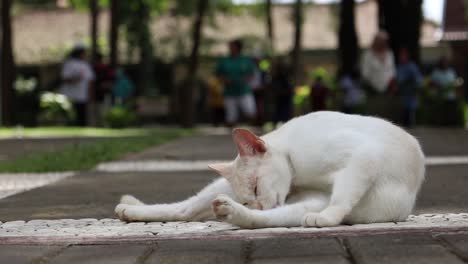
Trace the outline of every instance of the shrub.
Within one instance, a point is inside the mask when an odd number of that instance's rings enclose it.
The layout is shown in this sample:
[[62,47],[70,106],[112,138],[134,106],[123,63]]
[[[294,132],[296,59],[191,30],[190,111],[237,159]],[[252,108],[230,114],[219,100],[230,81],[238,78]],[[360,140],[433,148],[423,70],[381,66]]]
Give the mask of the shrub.
[[64,95],[56,93],[49,92],[45,92],[41,94],[39,108],[40,106],[40,112],[38,118],[39,124],[48,126],[52,126],[67,125],[75,119],[75,113],[71,103]]
[[32,93],[37,87],[37,79],[33,77],[34,78],[31,78],[27,79],[22,76],[20,76],[15,80],[14,87],[16,94],[21,95],[19,96]]
[[104,121],[106,125],[111,127],[114,128],[122,128],[131,126],[136,125],[138,119],[136,113],[128,107],[122,106],[118,105],[120,106],[114,106],[107,111],[104,115]]

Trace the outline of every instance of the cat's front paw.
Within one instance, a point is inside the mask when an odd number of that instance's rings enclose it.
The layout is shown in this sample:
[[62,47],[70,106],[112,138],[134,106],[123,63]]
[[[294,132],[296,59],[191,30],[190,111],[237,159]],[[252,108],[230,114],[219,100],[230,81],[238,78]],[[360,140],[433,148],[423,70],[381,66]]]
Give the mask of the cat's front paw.
[[130,211],[130,205],[120,203],[122,204],[118,204],[115,209],[115,213],[119,219],[126,222],[131,222],[135,220],[131,218],[133,218]]
[[229,197],[225,195],[218,195],[217,198],[212,201],[212,206],[213,212],[217,219],[223,221],[242,227],[248,227],[246,224],[246,214],[245,212],[246,208],[236,202]]
[[305,214],[302,220],[302,226],[307,227],[327,227],[336,226],[340,224],[340,222],[335,219],[331,217],[327,217],[326,215],[319,213],[309,213]]
[[218,195],[217,198],[212,201],[212,208],[215,215],[218,220],[226,221],[227,220],[231,220],[236,213],[234,202],[232,199],[227,196],[223,195]]

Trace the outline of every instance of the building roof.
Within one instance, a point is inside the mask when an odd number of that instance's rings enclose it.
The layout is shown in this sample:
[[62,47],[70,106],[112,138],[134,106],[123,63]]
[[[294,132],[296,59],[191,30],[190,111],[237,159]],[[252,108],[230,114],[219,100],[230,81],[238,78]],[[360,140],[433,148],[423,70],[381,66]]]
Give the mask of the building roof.
[[468,26],[467,9],[466,5],[465,0],[447,0],[445,2],[442,40],[447,41],[457,41],[468,40]]
[[[63,57],[66,50],[78,42],[89,42],[89,15],[85,12],[57,9],[59,10],[35,10],[23,11],[14,17],[14,44],[16,61],[20,63],[30,63],[60,61]],[[233,16],[218,14],[214,19],[216,26],[208,26],[204,28],[204,42],[202,48],[203,54],[217,55],[225,52],[225,41],[241,37],[257,40],[265,39],[266,31],[264,19],[255,17],[251,14],[245,13],[238,16]],[[305,18],[303,30],[303,46],[304,50],[333,49],[337,48],[338,8],[337,4],[316,4],[305,6],[304,14]],[[190,34],[191,20],[186,18],[176,19],[168,15],[162,15],[153,19],[151,27],[155,49],[155,54],[161,57],[172,57],[176,52],[188,54],[190,47]],[[291,19],[291,5],[274,5],[273,10],[273,15],[275,30],[275,47],[278,53],[288,52],[292,48],[294,31]],[[360,46],[367,48],[377,30],[377,3],[373,0],[366,0],[356,5],[356,25]],[[439,26],[432,22],[424,21],[421,41],[423,46],[434,46],[438,45],[437,33]],[[103,11],[99,21],[100,42],[106,43],[108,28],[108,11]],[[118,44],[125,51],[124,42],[123,42]],[[122,57],[127,53],[122,52]]]

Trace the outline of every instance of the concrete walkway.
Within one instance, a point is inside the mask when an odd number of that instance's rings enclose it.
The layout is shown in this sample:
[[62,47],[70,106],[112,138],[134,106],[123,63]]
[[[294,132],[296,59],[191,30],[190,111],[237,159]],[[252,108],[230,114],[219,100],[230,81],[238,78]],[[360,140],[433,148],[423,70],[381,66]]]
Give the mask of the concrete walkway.
[[[443,164],[428,166],[427,178],[424,184],[413,216],[407,222],[346,226],[330,228],[286,228],[243,230],[225,223],[214,222],[198,223],[136,223],[126,224],[115,219],[113,209],[120,196],[126,193],[134,194],[146,202],[169,202],[183,199],[199,190],[217,176],[202,168],[211,160],[226,160],[234,157],[235,151],[229,135],[203,135],[187,138],[126,157],[124,161],[131,165],[164,161],[165,166],[133,171],[97,170],[79,173],[71,177],[0,200],[0,256],[0,263],[225,263],[437,263],[468,263],[468,191],[468,164],[461,162],[450,164],[443,160],[447,156],[461,157],[468,156],[468,132],[460,130],[455,131],[434,129],[413,131],[421,140],[427,155],[442,157]],[[176,164],[190,164],[184,169]]]

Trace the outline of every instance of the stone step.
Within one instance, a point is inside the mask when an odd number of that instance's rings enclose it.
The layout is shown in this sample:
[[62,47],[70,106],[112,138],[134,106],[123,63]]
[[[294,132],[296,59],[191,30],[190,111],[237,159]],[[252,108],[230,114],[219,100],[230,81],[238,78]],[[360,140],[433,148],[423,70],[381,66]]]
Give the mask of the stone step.
[[108,244],[130,242],[143,242],[173,239],[194,239],[211,240],[228,239],[239,240],[255,238],[277,238],[294,237],[298,238],[325,237],[356,236],[384,234],[427,234],[431,235],[461,233],[468,233],[468,213],[458,214],[425,214],[416,216],[412,215],[405,222],[347,225],[325,228],[269,228],[249,230],[239,228],[227,223],[213,221],[205,222],[154,222],[146,223],[142,222],[126,223],[116,219],[74,219],[15,221],[0,224],[0,244],[40,244],[44,243],[51,244]]

